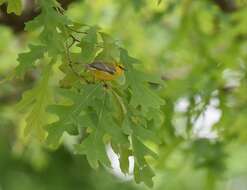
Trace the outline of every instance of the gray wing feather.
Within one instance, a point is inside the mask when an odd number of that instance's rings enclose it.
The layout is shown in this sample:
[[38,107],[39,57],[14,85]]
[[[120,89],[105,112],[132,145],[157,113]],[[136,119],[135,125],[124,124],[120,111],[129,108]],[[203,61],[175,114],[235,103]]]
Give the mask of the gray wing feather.
[[114,67],[110,65],[104,63],[100,61],[96,61],[88,65],[89,67],[95,69],[107,72],[111,74],[114,74],[116,71]]

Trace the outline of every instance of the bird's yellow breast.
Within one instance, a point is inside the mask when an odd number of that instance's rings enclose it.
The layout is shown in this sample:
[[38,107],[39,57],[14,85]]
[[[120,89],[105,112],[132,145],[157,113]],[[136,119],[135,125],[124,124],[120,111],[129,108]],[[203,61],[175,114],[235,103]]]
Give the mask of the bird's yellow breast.
[[92,74],[96,80],[108,81],[113,80],[117,77],[113,74],[108,73],[104,71],[97,70],[93,70],[92,72],[91,70]]

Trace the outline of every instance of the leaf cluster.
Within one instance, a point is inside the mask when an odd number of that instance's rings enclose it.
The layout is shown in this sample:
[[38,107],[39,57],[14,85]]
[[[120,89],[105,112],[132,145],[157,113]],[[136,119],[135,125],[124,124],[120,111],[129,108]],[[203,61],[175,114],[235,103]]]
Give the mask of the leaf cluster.
[[[77,138],[74,151],[79,154],[85,154],[90,165],[95,169],[102,165],[107,167],[111,167],[110,161],[107,155],[107,148],[111,147],[118,156],[122,173],[129,173],[129,157],[134,156],[134,176],[137,183],[143,182],[149,186],[153,185],[152,178],[154,174],[146,158],[147,156],[156,158],[157,156],[147,143],[151,143],[153,148],[161,142],[157,137],[158,129],[161,127],[157,121],[162,119],[159,109],[164,102],[149,85],[150,80],[145,78],[145,74],[135,68],[135,64],[140,62],[128,54],[127,50],[119,46],[115,40],[109,35],[100,31],[100,27],[84,25],[73,22],[66,17],[63,10],[56,1],[38,1],[42,11],[35,19],[27,23],[25,29],[28,31],[38,31],[39,35],[37,44],[29,46],[30,51],[20,54],[18,58],[19,64],[15,70],[16,76],[23,77],[28,70],[39,67],[43,70],[42,77],[39,83],[32,89],[24,93],[23,97],[18,106],[19,107],[25,107],[29,106],[29,112],[26,119],[26,125],[23,135],[41,139],[48,147],[57,148],[61,142],[64,132]],[[92,62],[94,60],[100,60],[108,62],[116,61],[122,64],[126,69],[125,75],[120,80],[109,83],[103,83],[99,81],[94,81],[85,69],[85,65]],[[49,82],[53,75],[52,71],[56,64],[60,64],[59,68],[64,76],[60,81],[57,90],[51,92],[51,87]],[[58,119],[48,124],[44,118],[49,117],[50,114],[56,115]],[[54,93],[57,97],[55,102]]]

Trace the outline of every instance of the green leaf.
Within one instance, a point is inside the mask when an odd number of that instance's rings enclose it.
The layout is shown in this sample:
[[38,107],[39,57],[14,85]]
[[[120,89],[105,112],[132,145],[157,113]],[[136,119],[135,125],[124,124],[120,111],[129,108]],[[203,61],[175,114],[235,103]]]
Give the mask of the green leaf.
[[[142,140],[143,141],[148,141],[153,142],[157,144],[161,143],[161,141],[158,137],[157,139],[157,135],[151,127],[151,129],[145,128],[145,126],[144,125],[139,123],[135,123],[128,118],[125,118],[124,122],[123,123],[123,129],[124,133],[129,135],[133,135]],[[131,117],[130,115],[129,117]]]
[[134,154],[135,161],[134,172],[134,176],[135,180],[137,183],[144,182],[147,186],[152,187],[153,185],[152,177],[154,177],[154,174],[152,170],[148,164],[145,159],[145,156],[149,155],[153,157],[157,157],[157,155],[143,144],[139,139],[134,136],[132,136],[133,156]]
[[157,158],[157,154],[150,149],[140,141],[138,137],[136,137],[133,135],[132,134],[132,139],[133,153],[136,158],[137,164],[140,166],[144,166],[146,164],[145,157],[146,156],[150,156],[154,158]]
[[130,104],[135,107],[140,106],[141,106],[144,112],[148,111],[149,108],[154,108],[159,109],[160,106],[164,104],[164,100],[162,99],[147,87],[146,83],[145,74],[142,73],[134,68],[132,64],[137,63],[137,60],[129,56],[127,51],[123,49],[120,49],[120,62],[126,66],[127,67],[127,71],[125,72],[126,80],[126,86],[128,86],[131,90],[131,97]]
[[122,48],[120,48],[120,63],[123,64],[124,64],[124,65],[128,70],[128,67],[132,65],[133,64],[137,64],[141,62],[137,59],[130,56],[129,57],[128,51]]
[[136,136],[144,141],[148,141],[159,144],[160,143],[161,143],[160,139],[157,136],[157,134],[155,134],[154,129],[150,130],[147,129],[141,126],[137,126],[139,127],[135,127],[131,128],[133,129],[133,132]]
[[106,155],[105,149],[105,145],[102,138],[109,134],[109,136],[112,144],[115,146],[125,145],[125,147],[129,147],[127,136],[124,135],[113,119],[112,101],[109,93],[105,91],[101,95],[96,97],[96,98],[92,104],[93,108],[90,112],[87,112],[88,115],[94,113],[94,117],[88,117],[87,121],[89,121],[89,125],[93,124],[92,129],[93,127],[93,132],[89,134],[89,135],[80,145],[76,146],[76,151],[87,156],[88,161],[93,168],[98,168],[98,160],[102,165],[110,166],[110,162]]
[[147,147],[143,142],[148,141],[154,142],[156,143],[160,143],[160,141],[151,130],[146,129],[142,126],[135,123],[127,119],[126,119],[124,123],[123,129],[127,134],[131,135],[132,143],[133,154],[135,162],[134,169],[134,177],[136,182],[138,183],[143,182],[150,187],[154,186],[153,185],[152,178],[154,175],[154,173],[149,165],[146,161],[145,158],[146,156],[150,156],[156,159],[158,158],[157,154]]
[[7,1],[5,0],[0,0],[0,5],[1,5]]
[[49,105],[47,109],[48,112],[57,114],[59,117],[60,118],[67,118],[60,121],[58,121],[48,125],[45,128],[48,133],[48,137],[46,138],[46,142],[49,147],[53,148],[57,148],[57,147],[59,144],[61,138],[65,131],[66,131],[70,134],[78,134],[78,130],[77,129],[78,125],[78,120],[79,118],[70,117],[68,114],[72,112],[73,111],[73,107],[69,106],[57,105]]
[[40,15],[39,15],[32,20],[27,23],[26,22],[25,30],[31,32],[37,29],[41,28],[41,32],[39,38],[41,42],[47,49],[49,55],[54,58],[60,54],[64,51],[64,43],[67,38],[68,37],[66,32],[65,31],[65,26],[71,23],[65,16],[59,13],[56,9],[60,8],[57,3],[54,2],[56,1],[39,1],[41,7],[41,11]]
[[42,141],[44,140],[45,136],[45,131],[43,128],[46,123],[45,117],[46,118],[48,114],[46,111],[46,107],[51,103],[51,91],[49,85],[49,81],[52,71],[52,67],[50,63],[49,65],[47,65],[43,72],[43,75],[41,80],[36,86],[36,87],[24,93],[22,99],[16,106],[17,109],[20,110],[28,108],[31,109],[26,118],[26,125],[24,129],[24,135],[32,137],[37,138]]
[[39,45],[29,45],[29,47],[30,51],[28,52],[19,54],[18,59],[17,59],[19,63],[20,64],[16,67],[15,71],[17,76],[22,77],[28,69],[32,68],[37,60],[42,59],[46,50],[47,49],[43,46]]
[[103,50],[99,53],[95,59],[97,60],[101,60],[109,62],[110,61],[111,63],[111,61],[115,62],[117,57],[119,57],[119,48],[116,43],[114,39],[109,35],[105,33],[100,32],[101,37],[103,41]]
[[74,63],[72,66],[74,70],[73,71],[70,65],[69,67],[69,62],[68,64],[67,60],[63,60],[63,62],[59,68],[65,75],[59,82],[60,86],[60,87],[65,88],[70,88],[75,85],[76,85],[76,84],[80,79],[76,73],[74,72],[77,72],[77,69],[74,68]]
[[[135,107],[140,106],[142,107],[143,111],[148,111],[148,109],[152,108],[159,109],[161,105],[165,104],[164,103],[164,100],[162,99],[147,87],[147,86],[143,80],[143,74],[133,68],[134,69],[129,70],[126,73],[126,85],[130,87],[131,89],[131,97],[130,104]],[[138,81],[140,82],[135,82]]]
[[121,171],[126,174],[129,173],[129,157],[131,156],[131,152],[128,148],[124,146],[120,146],[119,151],[119,160]]
[[143,167],[139,167],[136,163],[134,166],[134,178],[137,184],[138,183],[144,182],[147,186],[151,188],[152,186],[153,188],[153,183],[152,178],[154,177],[154,173],[150,167],[149,165],[144,165]]
[[101,130],[99,129],[98,129],[93,132],[80,144],[75,146],[76,153],[83,154],[85,154],[89,163],[92,168],[97,169],[99,166],[99,162],[103,165],[110,167],[110,162],[107,156],[105,146],[103,142],[103,134]]
[[128,139],[126,135],[125,135],[120,127],[121,125],[115,119],[115,108],[116,106],[113,100],[113,96],[110,92],[106,91],[104,91],[102,95],[97,96],[95,100],[91,105],[92,106],[97,118],[91,118],[97,121],[96,122],[94,128],[100,128],[104,133],[104,134],[109,136],[111,141],[116,145],[124,145],[128,147],[129,145]]
[[81,61],[85,64],[87,64],[93,61],[94,58],[96,53],[98,50],[97,44],[98,42],[97,33],[99,29],[97,26],[93,26],[95,27],[91,27],[85,32],[87,33],[81,40],[80,44],[77,45],[81,48]]
[[[15,13],[16,15],[20,15],[22,11],[22,4],[21,0],[9,0],[7,1],[8,3],[7,13],[9,14],[10,13]],[[1,1],[0,4],[2,3]]]
[[80,115],[83,110],[84,109],[98,96],[102,93],[102,90],[99,85],[88,85],[83,88],[81,93],[74,92],[70,90],[65,90],[67,89],[60,90],[60,94],[74,102],[73,103],[72,105],[53,105],[48,107],[48,111],[55,114],[59,117],[59,120],[46,126],[46,130],[48,131],[48,135],[46,141],[49,147],[56,148],[59,144],[60,139],[65,131],[69,133],[74,131],[84,123],[81,123],[81,119]]

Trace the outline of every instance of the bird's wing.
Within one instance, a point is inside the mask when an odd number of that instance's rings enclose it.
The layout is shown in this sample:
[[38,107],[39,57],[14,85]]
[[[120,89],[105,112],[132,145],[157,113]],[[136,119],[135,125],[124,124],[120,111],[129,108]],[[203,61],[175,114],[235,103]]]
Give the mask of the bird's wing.
[[106,64],[100,61],[96,61],[88,65],[89,67],[90,68],[106,72],[108,72],[108,73],[113,75],[116,71],[116,69],[112,66],[108,64]]

